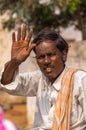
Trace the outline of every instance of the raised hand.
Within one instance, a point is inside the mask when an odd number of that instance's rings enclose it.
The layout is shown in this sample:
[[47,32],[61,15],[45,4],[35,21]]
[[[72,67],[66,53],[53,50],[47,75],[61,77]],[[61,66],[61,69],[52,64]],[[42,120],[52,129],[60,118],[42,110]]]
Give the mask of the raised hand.
[[26,59],[29,55],[31,51],[35,46],[35,44],[31,44],[32,31],[31,28],[26,36],[26,27],[25,23],[21,29],[20,25],[17,30],[17,33],[15,32],[12,33],[12,46],[11,55],[11,59],[16,60],[19,64],[23,62],[25,59],[26,61]]

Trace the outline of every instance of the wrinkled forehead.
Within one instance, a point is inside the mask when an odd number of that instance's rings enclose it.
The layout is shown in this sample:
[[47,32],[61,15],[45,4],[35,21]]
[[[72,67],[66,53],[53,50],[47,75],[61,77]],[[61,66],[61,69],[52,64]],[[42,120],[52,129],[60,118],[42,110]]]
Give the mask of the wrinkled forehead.
[[45,53],[48,52],[46,53],[50,52],[55,51],[58,49],[55,42],[50,40],[45,40],[47,41],[44,41],[39,44],[35,47],[35,52],[36,54],[39,53],[43,53],[41,52]]

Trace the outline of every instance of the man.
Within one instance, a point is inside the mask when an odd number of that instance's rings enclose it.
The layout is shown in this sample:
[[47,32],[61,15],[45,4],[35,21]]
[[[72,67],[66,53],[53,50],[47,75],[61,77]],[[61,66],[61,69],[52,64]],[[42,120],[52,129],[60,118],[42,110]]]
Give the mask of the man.
[[[11,55],[11,59],[6,65],[1,77],[1,88],[11,94],[17,95],[32,96],[36,96],[36,105],[37,105],[35,113],[35,117],[33,126],[32,130],[53,130],[51,129],[58,130],[86,130],[86,113],[85,109],[86,105],[86,72],[79,70],[70,68],[68,69],[65,64],[67,57],[68,49],[68,45],[64,39],[58,34],[54,31],[50,30],[41,31],[33,41],[31,42],[32,31],[30,30],[28,34],[28,36],[26,36],[26,25],[23,25],[23,28],[19,27],[18,26],[17,34],[14,32],[12,35],[12,42],[13,40]],[[40,69],[40,70],[33,72],[22,74],[18,74],[18,68],[21,63],[26,60],[32,50],[35,52],[38,65]]]

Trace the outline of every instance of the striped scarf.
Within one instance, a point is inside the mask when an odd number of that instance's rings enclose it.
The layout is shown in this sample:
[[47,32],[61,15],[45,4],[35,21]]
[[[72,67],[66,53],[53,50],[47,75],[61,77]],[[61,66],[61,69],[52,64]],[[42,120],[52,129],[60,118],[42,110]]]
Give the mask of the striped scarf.
[[78,70],[73,68],[68,68],[65,73],[62,79],[61,84],[61,89],[58,95],[56,102],[55,110],[54,114],[55,118],[54,120],[53,129],[51,130],[70,130],[70,116],[72,101],[72,91],[73,81],[73,77],[74,73]]

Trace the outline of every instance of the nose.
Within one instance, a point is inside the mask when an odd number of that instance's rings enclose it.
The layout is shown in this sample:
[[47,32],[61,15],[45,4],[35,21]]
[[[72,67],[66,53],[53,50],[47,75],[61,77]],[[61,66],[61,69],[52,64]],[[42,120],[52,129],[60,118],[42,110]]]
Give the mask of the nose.
[[49,56],[45,56],[44,61],[45,64],[50,64],[51,62],[51,60]]

